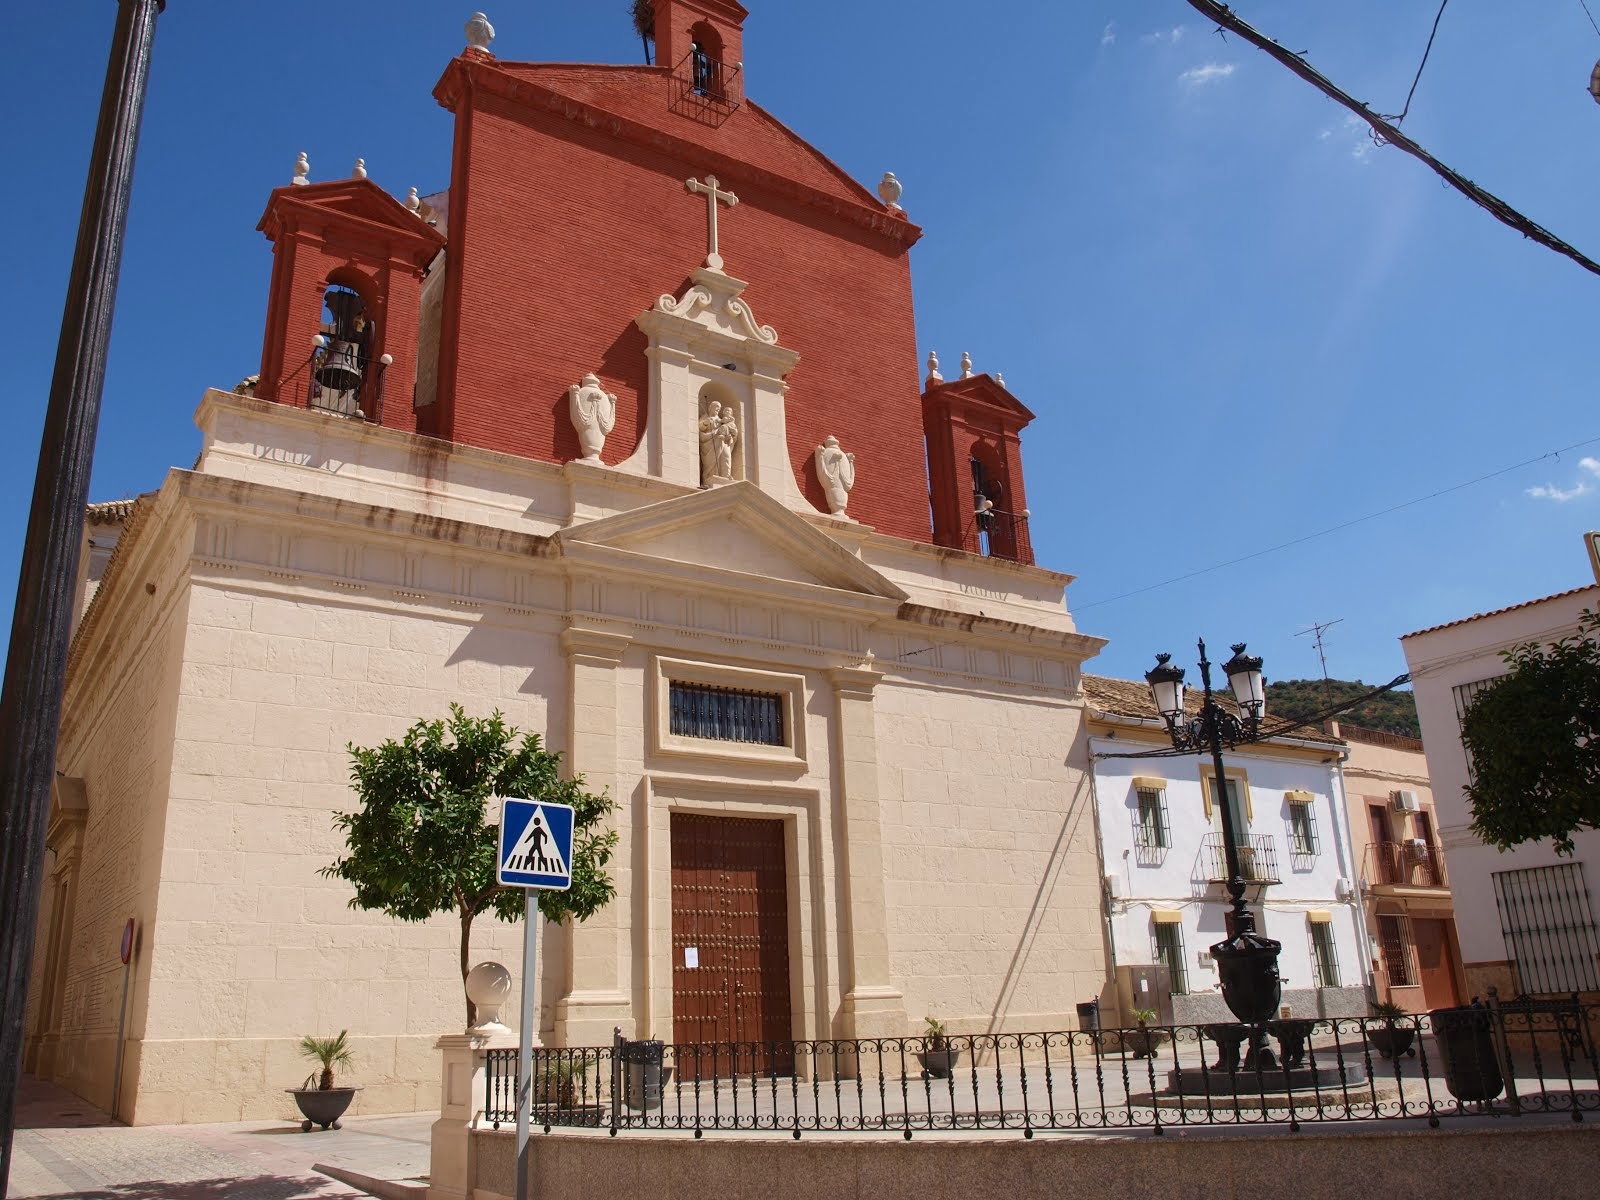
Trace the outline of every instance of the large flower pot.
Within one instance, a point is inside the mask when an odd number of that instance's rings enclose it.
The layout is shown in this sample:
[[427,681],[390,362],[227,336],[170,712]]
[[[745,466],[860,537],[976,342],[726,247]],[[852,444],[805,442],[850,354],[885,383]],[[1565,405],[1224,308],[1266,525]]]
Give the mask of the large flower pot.
[[946,1078],[951,1075],[959,1060],[960,1050],[952,1048],[946,1048],[917,1052],[916,1057],[926,1077],[935,1078]]
[[1443,1062],[1446,1087],[1458,1101],[1490,1101],[1500,1096],[1504,1086],[1494,1041],[1490,1011],[1483,1008],[1459,1007],[1432,1011],[1429,1015]]
[[341,1118],[352,1102],[356,1092],[361,1089],[357,1086],[327,1089],[285,1089],[294,1096],[304,1119],[301,1127],[303,1132],[310,1132],[314,1126],[321,1126],[324,1130],[341,1128]]
[[1416,1034],[1416,1029],[1410,1026],[1399,1026],[1390,1024],[1381,1027],[1369,1025],[1366,1030],[1366,1038],[1383,1059],[1392,1059],[1402,1055],[1415,1055],[1413,1045]]
[[1120,1031],[1121,1040],[1125,1050],[1130,1050],[1134,1059],[1154,1058],[1158,1047],[1166,1041],[1166,1034],[1164,1030],[1140,1027],[1135,1029],[1125,1029]]

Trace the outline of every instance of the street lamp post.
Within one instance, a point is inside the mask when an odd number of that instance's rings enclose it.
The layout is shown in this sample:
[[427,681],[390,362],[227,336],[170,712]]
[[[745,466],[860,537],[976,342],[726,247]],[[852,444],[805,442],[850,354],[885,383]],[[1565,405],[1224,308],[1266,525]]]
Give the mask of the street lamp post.
[[1170,665],[1170,654],[1157,654],[1157,666],[1145,676],[1175,749],[1210,754],[1215,778],[1216,803],[1220,806],[1229,895],[1232,903],[1229,937],[1209,948],[1218,966],[1225,1003],[1240,1021],[1259,1028],[1276,1015],[1281,995],[1278,959],[1282,944],[1257,932],[1254,915],[1244,901],[1246,885],[1242,869],[1234,807],[1229,797],[1222,755],[1224,746],[1233,747],[1260,739],[1265,700],[1260,657],[1246,655],[1244,642],[1233,645],[1233,657],[1223,666],[1239,709],[1237,715],[1218,703],[1211,688],[1210,664],[1203,639],[1198,642],[1203,698],[1197,715],[1188,717],[1184,700],[1184,669]]

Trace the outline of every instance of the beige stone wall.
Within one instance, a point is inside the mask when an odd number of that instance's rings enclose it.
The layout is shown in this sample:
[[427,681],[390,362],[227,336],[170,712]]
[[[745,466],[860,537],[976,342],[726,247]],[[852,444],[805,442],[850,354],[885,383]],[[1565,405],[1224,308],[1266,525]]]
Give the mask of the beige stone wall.
[[1096,998],[1104,985],[1105,959],[1099,900],[1099,871],[1081,711],[1065,691],[1020,688],[964,691],[941,679],[906,674],[878,688],[885,868],[892,970],[915,1026],[930,1013],[946,1021],[956,1033],[1074,1028],[1074,1003]]
[[[1393,1194],[1412,1200],[1456,1200],[1463,1196],[1517,1196],[1535,1187],[1542,1200],[1587,1200],[1593,1193],[1593,1161],[1600,1148],[1593,1123],[1536,1125],[1529,1119],[1508,1128],[1428,1128],[1420,1120],[1407,1126],[1357,1132],[1323,1129],[1293,1135],[1285,1129],[1235,1136],[1198,1130],[1170,1130],[1164,1138],[1041,1134],[1035,1138],[917,1137],[912,1141],[861,1134],[791,1140],[745,1133],[710,1137],[583,1134],[536,1136],[530,1141],[530,1178],[540,1200],[589,1200],[601,1178],[607,1200],[650,1200],[677,1195],[800,1200],[823,1196],[847,1200],[917,1197],[927,1200],[1211,1200],[1284,1192],[1302,1200],[1348,1200],[1352,1195]],[[481,1131],[473,1135],[474,1200],[503,1200],[514,1193],[515,1140],[513,1133]]]
[[[354,806],[346,747],[398,736],[418,718],[444,717],[452,700],[481,716],[497,707],[519,728],[564,732],[549,693],[562,689],[552,633],[437,611],[423,602],[407,608],[332,598],[283,580],[274,586],[196,577],[179,686],[171,808],[163,851],[159,928],[141,1060],[140,1122],[227,1120],[277,1115],[293,1105],[280,1089],[300,1083],[310,1068],[295,1050],[300,1036],[351,1030],[357,1059],[348,1076],[365,1088],[358,1101],[366,1111],[407,1111],[432,1105],[436,1088],[433,1044],[439,1034],[465,1025],[458,964],[458,921],[445,915],[414,926],[348,907],[349,885],[318,875],[344,848],[331,816]],[[495,957],[518,970],[519,932],[489,916],[475,921],[472,961]]]

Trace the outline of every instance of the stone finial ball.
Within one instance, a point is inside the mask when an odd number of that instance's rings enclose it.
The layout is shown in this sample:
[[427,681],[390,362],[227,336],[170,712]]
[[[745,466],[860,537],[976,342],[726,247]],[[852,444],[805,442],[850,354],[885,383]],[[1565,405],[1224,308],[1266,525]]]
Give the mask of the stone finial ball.
[[465,981],[466,994],[479,1011],[480,1019],[493,1020],[512,993],[512,976],[506,967],[498,962],[487,961],[478,964],[469,971]]

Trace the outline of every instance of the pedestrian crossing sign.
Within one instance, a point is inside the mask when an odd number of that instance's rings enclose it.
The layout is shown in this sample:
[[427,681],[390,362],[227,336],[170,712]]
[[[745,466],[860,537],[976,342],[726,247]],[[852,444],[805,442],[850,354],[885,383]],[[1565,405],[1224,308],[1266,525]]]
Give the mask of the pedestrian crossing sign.
[[568,805],[510,797],[501,800],[497,881],[503,885],[546,890],[567,890],[570,886],[574,828],[574,810]]

